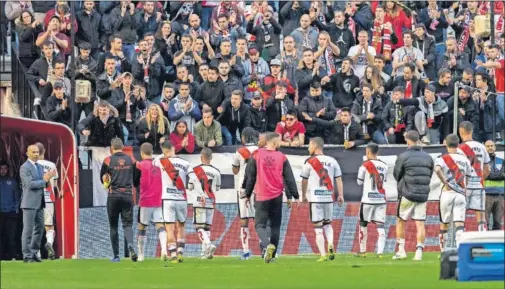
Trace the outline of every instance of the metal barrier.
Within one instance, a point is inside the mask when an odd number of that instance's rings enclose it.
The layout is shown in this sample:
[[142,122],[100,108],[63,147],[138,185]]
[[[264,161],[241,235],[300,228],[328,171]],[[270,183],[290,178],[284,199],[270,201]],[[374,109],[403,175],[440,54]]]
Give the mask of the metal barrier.
[[35,100],[39,94],[37,88],[34,83],[29,81],[26,76],[27,68],[21,63],[18,57],[18,51],[16,46],[12,46],[11,55],[11,72],[12,88],[13,96],[15,101],[19,106],[20,111],[23,117],[30,118],[40,119],[41,113],[40,105],[36,104]]

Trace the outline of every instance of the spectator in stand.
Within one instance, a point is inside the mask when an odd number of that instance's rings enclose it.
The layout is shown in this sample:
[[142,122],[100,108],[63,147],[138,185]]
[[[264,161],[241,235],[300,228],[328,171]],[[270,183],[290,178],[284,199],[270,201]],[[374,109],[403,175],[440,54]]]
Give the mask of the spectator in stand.
[[[86,103],[76,103],[76,110],[75,112],[78,121],[83,110],[85,112],[85,116],[89,115],[93,110],[93,106],[96,99],[96,87],[97,69],[98,65],[97,61],[90,56],[91,52],[91,45],[86,42],[82,42],[79,47],[79,56],[77,57],[75,62],[76,80],[88,80],[91,84],[90,101]],[[67,70],[71,73],[70,71],[67,65]]]
[[[211,18],[213,10],[215,6],[219,5],[219,2],[213,1],[202,1],[202,12],[201,16],[202,20],[202,28],[208,31],[211,26]],[[191,20],[190,18],[190,22],[191,24]]]
[[100,42],[105,44],[107,44],[103,46],[104,51],[110,50],[110,38],[115,32],[114,24],[115,18],[112,12],[116,7],[118,3],[117,1],[98,1],[98,10],[102,17],[102,24],[103,32],[100,36]]
[[[162,75],[165,69],[165,66],[159,52],[149,51],[148,42],[145,38],[139,41],[139,47],[140,51],[132,65],[132,73],[137,83],[143,83],[147,90],[147,98],[150,102],[159,103],[161,91]],[[146,36],[151,36],[153,35],[145,34]]]
[[270,74],[270,70],[268,64],[264,59],[260,57],[260,52],[255,48],[249,49],[249,54],[250,58],[243,63],[244,71],[245,72],[242,78],[242,82],[244,86],[245,95],[244,100],[245,103],[250,103],[251,98],[253,93],[261,88],[260,86],[265,76]]
[[415,38],[415,34],[409,30],[405,30],[402,34],[404,46],[398,48],[394,51],[393,56],[393,75],[403,75],[403,67],[407,64],[415,64],[417,70],[419,75],[424,75],[424,69],[423,65],[424,55],[422,51],[412,45]]
[[200,37],[205,37],[203,36],[208,35],[207,29],[205,29],[200,26],[201,22],[201,20],[198,14],[192,13],[194,14],[189,15],[188,22],[189,20],[189,27],[184,32],[184,34],[187,34],[192,35],[193,33],[197,33],[195,34]]
[[458,96],[458,102],[457,107],[458,107],[457,111],[454,111],[454,96],[451,96],[446,102],[448,107],[447,120],[443,123],[449,127],[445,128],[448,130],[453,127],[453,123],[454,113],[457,113],[458,117],[457,125],[464,121],[468,121],[472,123],[473,127],[478,128],[479,126],[479,109],[472,96],[471,92],[471,88],[466,86],[459,89]]
[[300,22],[301,17],[308,12],[309,5],[303,1],[288,1],[281,9],[279,13],[284,21],[283,28],[282,32],[284,37],[285,38],[291,34],[298,26]]
[[44,109],[46,105],[46,101],[53,92],[53,87],[56,81],[60,81],[62,83],[64,92],[67,96],[71,96],[71,83],[69,79],[65,77],[65,64],[63,60],[57,59],[52,63],[53,66],[52,73],[48,75],[48,83],[44,88],[41,95],[41,104]]
[[47,75],[52,75],[53,66],[52,63],[55,59],[54,46],[52,42],[47,41],[42,44],[42,56],[34,62],[30,67],[26,73],[27,79],[32,82],[36,85],[40,94],[37,98],[40,98],[49,80]]
[[350,20],[349,21],[349,25],[351,30],[356,34],[362,31],[370,31],[372,27],[372,21],[370,21],[373,17],[369,4],[364,1],[356,0],[352,0],[346,7],[346,14]]
[[110,46],[110,50],[100,56],[98,60],[98,69],[97,73],[100,74],[104,71],[106,58],[113,58],[115,65],[117,71],[121,73],[122,72],[131,72],[132,68],[129,60],[125,56],[123,52],[122,45],[122,37],[118,34],[113,34],[108,38]]
[[54,122],[63,124],[69,127],[72,127],[71,121],[72,115],[71,104],[72,100],[69,99],[69,95],[65,93],[64,88],[63,82],[59,81],[55,81],[53,88],[53,94],[48,98],[46,106],[47,116],[48,120]]
[[[5,5],[4,10],[5,15],[8,20],[13,21],[17,20],[19,17],[20,22],[20,23],[24,23],[22,18],[20,18],[21,17],[23,12],[26,11],[30,13],[32,17],[32,19],[30,23],[37,21],[36,20],[34,16],[34,12],[33,7],[31,1],[6,1]],[[40,21],[37,23],[41,23]]]
[[391,76],[387,73],[383,70],[385,70],[386,60],[383,55],[379,54],[374,57],[374,66],[379,70],[380,74],[380,76],[383,82],[386,83],[391,79]]
[[173,62],[175,53],[178,51],[178,45],[176,39],[177,35],[173,32],[171,23],[165,20],[160,26],[155,36],[156,37],[154,47],[158,51],[162,57],[165,65],[164,74],[164,80],[170,82],[175,80],[175,67]]
[[258,91],[253,94],[253,97],[249,107],[250,123],[249,127],[253,128],[256,132],[262,133],[266,132],[267,121],[266,112],[264,107],[262,103],[263,102],[263,98],[260,92]]
[[208,72],[207,81],[202,84],[200,88],[197,92],[195,96],[195,100],[199,105],[199,107],[203,109],[208,108],[212,109],[214,116],[216,116],[219,114],[218,107],[221,106],[226,97],[225,96],[225,86],[223,82],[219,78],[218,69],[214,67],[210,67]]
[[135,5],[129,0],[122,0],[119,6],[115,8],[111,11],[110,16],[112,22],[114,34],[115,33],[119,34],[124,43],[122,43],[122,50],[129,62],[134,62],[135,50],[135,45],[137,38],[137,30],[139,27],[138,19],[135,16]]
[[265,99],[265,100],[270,97],[275,93],[275,87],[277,82],[282,81],[286,82],[288,86],[287,91],[291,98],[294,98],[296,91],[294,87],[291,84],[289,80],[286,76],[286,72],[282,73],[282,64],[281,60],[277,59],[272,59],[270,62],[270,74],[264,77],[263,81],[261,82],[261,86]]
[[423,24],[427,29],[427,33],[435,38],[435,42],[436,64],[437,70],[442,64],[443,60],[443,56],[445,52],[444,32],[448,27],[448,23],[446,19],[445,15],[442,11],[442,8],[438,6],[436,0],[429,0],[426,8],[420,10],[417,16],[417,22]]
[[345,107],[350,107],[353,103],[356,98],[356,94],[360,89],[360,81],[358,77],[354,75],[353,68],[353,60],[350,58],[345,58],[342,62],[341,69],[336,73],[330,76],[326,76],[321,79],[321,84],[327,89],[331,88],[333,92],[333,96],[332,101],[337,110],[339,110]]
[[204,34],[203,38],[202,36],[197,36],[196,32],[192,32],[193,42],[194,40],[195,45],[194,50],[199,57],[201,58],[201,62],[198,62],[199,60],[200,59],[196,58],[195,59],[199,65],[207,64],[210,63],[210,59],[212,59],[215,57],[215,53],[210,43],[208,34]]
[[97,92],[97,96],[101,99],[108,101],[111,96],[111,91],[121,85],[123,76],[117,69],[116,60],[112,55],[108,55],[105,60],[105,71],[99,75],[96,82]]
[[[479,35],[474,33],[475,29],[475,23],[474,18],[479,15],[486,14],[488,12],[481,13],[478,1],[467,1],[466,4],[467,8],[465,9],[462,7],[458,9],[458,13],[454,15],[446,15],[446,18],[449,24],[451,29],[454,31],[455,37],[458,41],[458,50],[462,51],[465,54],[471,54],[475,49],[477,45]],[[457,2],[452,4],[458,6],[460,5]],[[453,5],[452,9],[453,11],[454,7]],[[455,16],[454,18],[451,16]]]
[[35,18],[41,22],[39,23],[43,23],[45,16],[47,12],[55,7],[56,3],[56,1],[30,1],[33,8],[33,10],[35,14]]
[[368,31],[363,30],[358,33],[358,44],[350,48],[348,56],[352,58],[354,65],[354,73],[360,80],[363,76],[367,65],[372,65],[374,62],[374,57],[376,54],[375,48],[368,45]]
[[361,87],[362,97],[357,98],[354,102],[351,112],[360,122],[365,140],[371,140],[378,144],[386,144],[387,142],[382,131],[382,106],[381,99],[373,96],[373,88],[371,84],[365,83]]
[[231,42],[228,40],[222,40],[220,46],[220,52],[216,54],[215,58],[210,62],[210,66],[214,66],[217,67],[220,61],[223,60],[228,61],[231,67],[231,71],[236,77],[241,78],[244,74],[244,70],[241,59],[240,57],[237,57],[231,53]]
[[305,136],[306,130],[304,124],[298,120],[298,114],[295,109],[287,110],[284,120],[277,123],[275,130],[281,139],[281,146],[290,147],[297,147],[305,145]]
[[174,82],[175,93],[178,94],[178,89],[180,84],[185,82],[190,83],[191,89],[190,94],[195,96],[198,91],[199,87],[198,83],[195,81],[193,75],[189,74],[188,68],[182,64],[176,67],[176,74],[177,78]]
[[21,199],[21,192],[20,187],[16,179],[9,174],[9,166],[6,161],[0,160],[0,233],[2,237],[0,237],[0,260],[12,260],[17,257],[17,244],[20,240],[16,240],[18,221],[18,216]]
[[505,62],[504,55],[500,51],[500,47],[496,44],[494,44],[489,47],[489,57],[486,62],[477,62],[478,66],[486,68],[488,73],[491,77],[494,83],[497,95],[496,98],[496,106],[497,104],[500,119],[503,123],[505,120],[504,112],[505,106],[504,108],[505,80]]
[[374,66],[367,66],[365,70],[365,76],[361,80],[360,84],[363,85],[364,83],[369,84],[372,86],[373,90],[373,97],[381,98],[380,99],[383,105],[385,105],[389,100],[389,96],[386,91],[385,88],[385,83],[380,76],[379,70]]
[[407,99],[413,98],[417,98],[422,95],[423,90],[424,92],[425,82],[419,80],[415,75],[415,66],[411,63],[406,63],[403,68],[403,74],[390,79],[386,86],[388,91],[392,88],[400,86],[405,89],[404,93],[404,97]]
[[[317,62],[324,72],[323,74],[319,73],[320,79],[327,75],[331,75],[336,73],[337,69],[335,65],[335,57],[339,56],[341,52],[337,45],[336,45],[330,41],[330,36],[326,31],[322,31],[318,37],[318,49],[314,54],[314,58]],[[332,97],[330,91],[324,91],[324,96],[330,98]]]
[[194,152],[195,146],[195,139],[192,133],[188,129],[186,122],[182,120],[176,122],[174,131],[170,132],[170,142],[174,145],[176,154],[190,154]]
[[415,25],[415,37],[414,41],[413,46],[418,49],[422,52],[424,57],[423,61],[423,65],[424,69],[426,75],[429,80],[434,80],[436,77],[436,62],[435,45],[434,38],[428,34],[427,36],[426,27],[421,23]]
[[300,27],[296,28],[290,35],[294,39],[296,50],[298,54],[298,57],[302,57],[302,53],[307,49],[312,50],[316,48],[318,37],[318,30],[314,27],[311,26],[311,19],[308,14],[304,14],[300,19]]
[[406,144],[404,136],[405,132],[412,130],[415,130],[414,119],[415,112],[414,114],[415,106],[405,106],[400,104],[399,101],[404,98],[404,93],[405,89],[401,86],[398,86],[393,89],[391,100],[384,107],[382,114],[382,121],[388,145],[389,144]]
[[70,41],[68,37],[64,34],[58,31],[61,23],[61,22],[59,17],[54,15],[46,26],[46,31],[39,33],[36,41],[36,45],[42,48],[42,45],[47,41],[53,42],[55,45],[54,50],[58,56],[58,57],[63,58],[65,55],[70,53]]
[[441,68],[445,68],[450,70],[453,81],[461,77],[464,69],[470,66],[468,58],[468,54],[459,52],[457,41],[454,37],[448,37],[446,41],[446,51],[443,57]]
[[[371,44],[375,49],[376,53],[383,56],[386,61],[386,70],[391,74],[391,62],[393,59],[392,51],[393,52],[397,46],[402,30],[397,33],[392,24],[393,19],[386,15],[386,9],[382,6],[377,6],[375,12],[375,18],[373,22],[373,25],[370,36],[371,36]],[[387,2],[389,5],[390,1]]]
[[223,145],[232,145],[241,144],[239,139],[243,129],[246,127],[250,126],[250,121],[249,106],[242,101],[244,96],[242,90],[237,90],[232,92],[231,98],[224,100],[222,105],[216,110],[220,113],[220,119],[222,134],[224,139]]
[[304,113],[308,115],[313,119],[309,121],[306,118],[303,122],[306,129],[307,141],[311,138],[315,137],[319,137],[323,138],[325,134],[325,129],[317,125],[314,119],[319,118],[325,120],[331,120],[335,119],[336,115],[336,110],[334,105],[331,99],[327,98],[322,95],[322,88],[320,82],[315,81],[310,84],[310,94],[306,97],[301,100],[298,109],[300,116]]
[[297,106],[299,101],[298,95],[296,75],[296,71],[298,68],[299,63],[301,59],[296,51],[293,37],[288,35],[284,37],[284,44],[283,46],[284,50],[275,58],[281,60],[281,67],[284,71],[287,78],[295,90],[294,101]]
[[210,38],[210,43],[217,51],[222,41],[226,40],[230,41],[231,45],[231,49],[232,53],[236,53],[236,42],[238,38],[245,37],[246,33],[243,27],[236,24],[236,20],[234,16],[229,15],[225,14],[218,15],[218,23],[219,27],[214,29],[211,33]]
[[280,37],[282,30],[281,25],[277,22],[273,16],[274,12],[272,7],[268,5],[268,10],[263,16],[263,20],[260,25],[254,25],[254,21],[257,15],[253,12],[253,17],[248,21],[247,26],[247,33],[252,34],[255,38],[255,43],[259,50],[261,56],[264,60],[268,62],[272,59],[276,57],[280,52]]
[[206,147],[211,147],[209,148],[220,146],[223,144],[222,134],[221,130],[221,126],[219,122],[214,119],[212,109],[209,107],[207,107],[202,110],[202,119],[195,126],[194,133],[196,141],[197,146],[201,148]]
[[196,79],[198,75],[197,65],[203,63],[202,58],[195,50],[195,42],[190,35],[182,35],[181,40],[182,50],[177,51],[174,56],[173,63],[178,66],[183,64],[188,70],[190,75],[192,75],[193,79]]
[[139,88],[133,86],[133,76],[128,72],[123,75],[120,86],[111,91],[111,96],[109,100],[110,104],[118,110],[119,119],[121,120],[124,137],[123,141],[125,145],[129,145],[130,143],[128,139],[130,132],[136,130],[134,125],[136,118],[137,109],[141,110],[146,109],[145,96],[141,95]]
[[[490,173],[485,181],[486,203],[486,220],[488,225],[488,229],[493,230],[501,230],[503,225],[502,222],[504,214],[504,198],[503,198],[505,191],[505,171],[504,160],[496,155],[496,147],[493,141],[490,140],[485,143],[486,149],[490,157]],[[494,222],[490,222],[492,216]]]
[[[412,29],[412,21],[410,17],[400,6],[396,1],[386,1],[385,8],[386,17],[392,25],[392,32],[396,35],[402,35],[403,31]],[[398,42],[396,43],[393,42],[392,49],[393,51],[403,46],[404,44],[403,39],[398,39]],[[375,12],[377,15],[377,9],[380,7],[377,7]]]
[[170,132],[175,130],[176,126],[176,122],[180,121],[184,121],[186,125],[186,129],[192,133],[194,131],[194,127],[195,123],[201,119],[201,112],[198,103],[191,97],[190,92],[190,87],[189,83],[181,83],[179,87],[179,93],[176,97],[171,100],[169,104],[168,117],[171,122]]
[[[19,38],[18,56],[20,61],[28,68],[32,65],[39,56],[38,50],[35,44],[36,38],[43,30],[43,28],[40,21],[35,19],[32,11],[28,10],[23,10],[16,25],[16,32]],[[12,2],[7,2],[6,5],[7,7],[7,4]]]
[[468,67],[464,69],[462,77],[457,81],[459,81],[463,84],[471,87],[475,87],[474,80],[474,70],[470,67]]
[[212,14],[211,21],[212,21],[210,30],[220,30],[219,17],[221,15],[227,15],[229,18],[229,22],[233,25],[242,26],[242,21],[244,14],[244,10],[241,3],[238,1],[222,1],[213,9]]
[[480,142],[484,142],[493,139],[492,130],[493,123],[494,121],[498,132],[501,127],[501,120],[497,117],[498,111],[497,105],[493,103],[495,98],[489,94],[494,92],[491,88],[491,80],[486,72],[477,72],[475,75],[475,84],[477,89],[472,96],[478,105],[479,109],[479,125],[478,129],[474,129],[474,138]]
[[326,76],[326,72],[315,59],[313,51],[307,48],[305,48],[302,55],[303,57],[299,64],[295,75],[297,83],[298,90],[299,102],[305,97],[309,95],[310,86],[313,81],[319,81]]
[[155,152],[158,154],[161,152],[161,148],[160,144],[168,137],[170,125],[168,119],[163,115],[163,111],[159,105],[153,103],[149,107],[145,116],[139,120],[139,123],[137,129],[137,138],[139,142],[139,146],[146,142],[150,143],[153,147]]
[[266,131],[274,131],[276,127],[278,122],[285,120],[286,115],[287,111],[295,108],[294,103],[287,95],[287,83],[283,81],[279,81],[276,85],[275,95],[267,99],[266,104],[267,127]]
[[101,21],[101,16],[95,9],[95,1],[88,0],[83,2],[83,9],[75,13],[79,29],[75,35],[76,39],[76,45],[80,46],[81,43],[85,42],[91,44],[91,56],[96,59],[98,59],[100,53],[105,43],[101,42],[99,37],[96,37],[102,32]]
[[[70,7],[66,1],[57,1],[54,9],[49,10],[45,15],[44,22],[44,27],[48,27],[54,16],[58,17],[60,21],[58,28],[58,31],[65,34],[69,38],[71,34],[71,15]],[[74,32],[78,32],[78,27],[77,22],[78,21],[74,20]]]
[[[177,33],[181,35],[188,32],[189,26],[193,25],[195,26],[199,26],[200,20],[198,16],[202,13],[201,3],[197,1],[192,2],[190,1],[175,1],[170,3],[170,15],[172,15],[171,20],[173,23],[174,29]],[[192,22],[191,23],[191,19],[196,19],[191,17],[194,15],[198,17],[198,23]]]
[[242,80],[237,77],[232,71],[231,73],[231,66],[228,61],[223,60],[219,62],[218,67],[219,75],[219,79],[224,85],[224,98],[229,99],[231,96],[232,91],[237,90],[243,89]]
[[449,69],[443,68],[439,70],[438,75],[438,80],[436,81],[431,82],[430,85],[434,86],[436,90],[435,91],[436,96],[441,98],[441,99],[445,101],[446,100],[451,96],[452,96],[454,92],[454,88],[452,80],[451,72]]
[[158,10],[155,6],[155,1],[144,1],[143,4],[143,9],[139,12],[137,12],[138,32],[138,36],[141,40],[144,36],[144,34],[149,32],[154,34],[156,31],[160,22],[167,19],[165,14]]
[[249,59],[248,50],[248,46],[247,39],[242,37],[237,39],[236,44],[237,50],[235,56],[240,59],[241,64],[242,63]]
[[118,118],[118,114],[116,109],[110,105],[107,101],[101,100],[95,107],[93,113],[89,115],[78,123],[77,130],[81,135],[89,137],[88,138],[85,146],[109,147],[112,139],[117,137],[118,138],[123,139],[123,132],[120,119]]
[[175,94],[175,89],[172,83],[164,83],[162,94],[160,98],[160,105],[164,113],[164,114],[168,114],[170,101],[174,98]]
[[206,81],[208,81],[208,77],[209,65],[204,63],[205,64],[200,65],[199,68],[198,74],[199,74],[197,81],[199,85],[199,86],[205,82]]

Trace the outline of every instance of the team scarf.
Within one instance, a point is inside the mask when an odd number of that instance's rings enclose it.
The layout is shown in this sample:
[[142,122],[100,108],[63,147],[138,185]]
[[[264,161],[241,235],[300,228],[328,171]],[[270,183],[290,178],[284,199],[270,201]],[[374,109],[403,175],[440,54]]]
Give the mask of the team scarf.
[[433,103],[429,103],[428,105],[427,116],[427,124],[428,128],[431,128],[435,122],[434,117]]
[[162,158],[161,157],[160,162],[164,170],[175,185],[178,190],[183,191],[184,198],[186,199],[186,192],[185,185],[181,178],[179,174],[179,171],[177,170],[169,159],[170,158]]
[[[318,156],[313,156],[307,160],[307,164],[308,162],[312,167],[320,179],[320,185],[325,186],[328,190],[329,191],[334,192],[333,182],[328,174],[328,172],[324,167],[323,165],[317,157]],[[333,193],[332,196],[333,200],[335,200],[334,195]]]
[[324,60],[324,63],[326,63],[326,70],[328,75],[331,75],[336,73],[336,69],[333,51],[330,47],[327,47],[324,52],[324,55],[321,55],[319,60],[321,64]]
[[[356,37],[356,23],[352,17],[349,17],[347,18],[348,22],[348,27],[351,31],[355,39]],[[351,13],[353,13],[353,15],[356,11],[357,10],[355,6],[353,6]]]
[[378,54],[382,54],[386,60],[391,60],[391,53],[392,49],[391,42],[391,32],[389,29],[381,27],[382,23],[378,21],[374,21],[373,35],[372,40],[372,45],[375,49]]
[[464,12],[465,14],[465,18],[463,22],[464,29],[462,33],[459,38],[457,46],[458,46],[458,51],[463,52],[469,40],[470,36],[470,27],[471,13],[469,9],[468,9]]
[[412,80],[407,80],[406,82],[405,95],[405,99],[409,99],[412,98]]
[[215,196],[208,178],[202,166],[198,166],[193,169],[196,176],[200,182],[200,183],[205,194],[215,203]]
[[465,188],[465,176],[459,168],[454,160],[449,154],[446,154],[442,156],[442,158],[447,166],[452,175],[452,177],[456,183],[456,184],[462,188]]
[[[362,111],[362,115],[366,117],[369,112],[370,114],[371,110],[372,102],[373,100],[368,101],[364,99],[363,98]],[[367,125],[368,121],[363,121],[362,125],[363,133],[367,135],[368,131]]]
[[[258,81],[257,79],[253,81],[250,81],[247,85],[247,92],[254,92],[258,91],[259,87]],[[251,69],[250,74],[256,74],[259,72],[257,71],[256,70],[257,66],[250,58],[249,60],[251,64]]]
[[[432,9],[429,5],[427,8],[428,15],[429,15],[432,21],[431,20],[430,29],[435,31],[439,23],[439,21],[435,18],[433,17],[432,19],[431,14]],[[438,4],[434,10],[438,11]]]
[[[499,15],[499,18],[497,22],[496,21],[495,34],[495,39],[499,39],[501,35],[504,31],[505,29],[504,22],[504,17],[503,15]],[[505,10],[505,7],[504,8]]]
[[381,178],[379,173],[375,165],[372,161],[369,160],[365,162],[364,161],[363,166],[367,171],[373,178],[373,179],[375,186],[380,194],[385,195],[385,190],[383,186],[383,179]]
[[394,130],[396,133],[400,132],[406,127],[405,124],[403,120],[403,113],[402,106],[396,102],[394,110],[395,116],[395,121],[394,125],[395,125]]
[[465,154],[471,163],[472,166],[475,172],[480,179],[481,185],[484,186],[483,174],[482,169],[478,160],[477,157],[472,149],[468,144],[465,143],[458,146],[459,149]]

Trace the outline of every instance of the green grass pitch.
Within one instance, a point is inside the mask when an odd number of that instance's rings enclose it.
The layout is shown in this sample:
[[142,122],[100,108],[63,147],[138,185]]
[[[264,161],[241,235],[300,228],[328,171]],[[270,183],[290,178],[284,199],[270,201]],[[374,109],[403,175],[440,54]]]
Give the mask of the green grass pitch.
[[425,253],[423,261],[417,262],[411,260],[414,254],[409,254],[409,260],[392,261],[390,255],[385,255],[383,259],[377,259],[373,254],[364,259],[359,259],[349,255],[337,255],[335,260],[319,263],[316,256],[282,256],[274,263],[266,264],[257,256],[247,261],[241,261],[235,258],[225,257],[217,257],[211,260],[202,260],[188,257],[182,264],[163,264],[159,259],[149,259],[141,263],[133,263],[128,259],[122,259],[120,263],[112,263],[107,260],[58,260],[27,264],[20,262],[1,262],[1,288],[58,289],[125,289],[176,288],[180,289],[191,288],[199,289],[242,288],[258,289],[263,288],[281,289],[310,288],[325,289],[323,288],[406,289],[448,288],[452,289],[465,288],[473,289],[496,288],[504,288],[504,282],[473,282],[439,281],[439,264],[436,253]]

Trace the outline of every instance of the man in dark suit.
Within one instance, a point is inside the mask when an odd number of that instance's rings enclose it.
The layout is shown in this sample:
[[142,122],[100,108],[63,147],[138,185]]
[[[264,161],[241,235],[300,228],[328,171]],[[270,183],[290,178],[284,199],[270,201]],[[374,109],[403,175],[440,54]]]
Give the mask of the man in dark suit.
[[44,189],[49,181],[56,175],[56,170],[51,170],[44,174],[44,169],[37,163],[39,156],[39,148],[35,145],[30,145],[27,150],[27,161],[20,167],[20,177],[23,189],[21,203],[20,207],[23,211],[22,251],[23,257],[25,263],[38,262],[42,262],[37,254],[40,248],[41,241],[44,230],[44,221],[43,208],[45,207],[44,196]]

